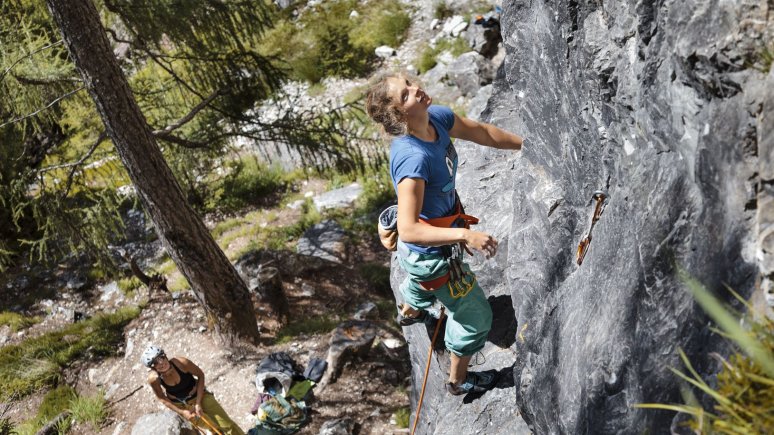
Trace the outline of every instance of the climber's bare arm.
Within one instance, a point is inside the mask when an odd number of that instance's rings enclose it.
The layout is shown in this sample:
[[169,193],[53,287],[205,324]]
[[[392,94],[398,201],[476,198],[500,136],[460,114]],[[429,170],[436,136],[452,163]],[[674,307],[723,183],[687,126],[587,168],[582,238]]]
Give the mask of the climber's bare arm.
[[405,242],[426,246],[438,246],[462,242],[471,248],[484,253],[487,258],[495,255],[497,247],[497,241],[488,234],[463,228],[443,228],[429,225],[419,222],[419,215],[423,204],[425,183],[424,179],[404,178],[398,184],[398,231],[400,239]]
[[454,114],[455,121],[453,126],[449,133],[450,136],[482,145],[500,149],[520,150],[523,143],[523,138],[517,135],[508,132],[490,124],[479,122]]

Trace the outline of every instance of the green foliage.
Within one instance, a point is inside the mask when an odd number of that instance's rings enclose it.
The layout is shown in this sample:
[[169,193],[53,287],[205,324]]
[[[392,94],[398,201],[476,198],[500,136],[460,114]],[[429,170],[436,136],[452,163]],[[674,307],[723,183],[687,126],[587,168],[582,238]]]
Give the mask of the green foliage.
[[[343,171],[362,170],[368,136],[354,134],[364,125],[365,113],[354,106],[288,113],[268,125],[255,117],[255,107],[273,97],[286,75],[274,66],[280,62],[297,77],[308,77],[312,82],[331,74],[350,76],[367,72],[376,44],[400,42],[409,21],[398,0],[374,0],[363,6],[354,0],[329,1],[296,17],[276,10],[268,1],[213,2],[208,0],[188,0],[177,2],[119,0],[95,3],[115,48],[127,51],[118,58],[137,102],[189,203],[199,211],[234,211],[256,203],[262,193],[279,191],[287,180],[273,175],[274,169],[258,168],[254,163],[238,161],[234,170],[215,176],[233,154],[245,152],[231,148],[235,136],[255,143],[253,152],[267,154],[262,144],[287,145],[299,152],[304,167],[334,167]],[[127,202],[115,190],[131,182],[104,130],[98,111],[86,91],[43,1],[11,0],[0,3],[0,96],[0,129],[0,222],[9,224],[0,226],[0,272],[24,258],[33,262],[56,262],[73,252],[87,253],[103,272],[114,268],[107,248],[119,240],[124,232],[118,211]],[[348,18],[352,8],[361,12],[357,19]]]
[[232,212],[240,210],[249,205],[257,205],[271,199],[275,202],[282,197],[292,183],[299,175],[299,171],[288,173],[278,166],[266,166],[253,157],[248,157],[226,163],[226,176],[213,182],[210,187],[212,193],[206,203],[205,210],[218,210],[222,212]]
[[[38,430],[59,414],[68,410],[71,401],[78,397],[74,389],[66,385],[49,390],[44,397],[35,417],[21,424],[17,429],[19,435],[31,435],[36,434]],[[54,432],[59,435],[64,435],[70,430],[72,422],[71,418],[66,418],[57,425]]]
[[75,391],[71,386],[64,385],[51,390],[45,395],[38,411],[36,419],[41,425],[41,426],[55,417],[62,412],[68,409],[71,401],[78,397]]
[[295,320],[285,326],[277,332],[275,344],[283,344],[291,342],[295,338],[301,335],[325,334],[331,331],[339,324],[339,320],[331,316],[325,315]]
[[[715,404],[712,410],[705,410],[690,390],[683,389],[686,405],[652,404],[636,405],[641,408],[670,410],[691,415],[690,426],[696,433],[731,434],[754,434],[774,432],[774,381],[774,321],[765,316],[753,318],[751,314],[740,315],[723,306],[715,297],[698,282],[681,270],[680,275],[697,301],[721,328],[719,332],[734,342],[740,351],[733,353],[728,360],[714,354],[724,366],[717,377],[717,387],[711,388],[701,377],[683,351],[678,351],[688,373],[671,369],[677,376],[711,398]],[[752,306],[729,288],[728,290],[752,312]],[[744,329],[740,324],[748,325]]]
[[69,404],[69,410],[71,411],[73,420],[79,422],[87,424],[97,433],[100,428],[106,421],[109,415],[108,403],[104,396],[104,392],[98,391],[94,396],[83,396],[79,395],[73,398]]
[[322,218],[311,200],[307,199],[301,206],[301,215],[296,222],[288,226],[278,227],[273,227],[268,230],[265,242],[266,248],[277,250],[285,249],[288,242],[300,238],[306,230],[320,222]]
[[61,369],[77,359],[103,357],[115,354],[119,344],[123,342],[123,327],[141,311],[137,308],[131,307],[122,309],[112,314],[100,314],[86,321],[70,325],[64,329],[26,340],[19,344],[6,346],[0,349],[0,400],[19,399],[41,389],[55,384],[60,378]]
[[369,291],[372,290],[379,294],[391,294],[390,277],[390,269],[382,264],[376,263],[365,263],[358,266],[358,270],[361,276],[365,279],[369,286]]
[[443,38],[438,41],[434,47],[427,45],[422,49],[415,63],[420,73],[426,72],[434,67],[437,63],[437,56],[447,50],[455,58],[466,52],[471,51],[469,44],[464,38],[457,37],[455,38]]
[[16,430],[16,426],[10,418],[6,416],[12,408],[13,404],[12,402],[8,402],[4,404],[0,404],[0,435],[18,435],[18,432]]
[[15,425],[13,423],[9,418],[5,417],[0,417],[0,435],[15,435],[17,434]]
[[771,69],[772,63],[774,63],[774,43],[769,43],[761,48],[754,54],[749,62],[753,67],[764,74],[768,74]]
[[5,311],[0,313],[0,325],[6,325],[10,326],[11,330],[14,332],[27,328],[39,322],[41,320],[38,316],[33,317],[25,316],[18,313]]
[[[370,70],[370,65],[375,56],[374,49],[381,45],[396,46],[400,44],[410,23],[410,18],[397,0],[376,0],[363,4],[355,0],[336,0],[324,2],[305,12],[296,20],[278,17],[279,22],[267,33],[260,49],[265,56],[279,58],[286,62],[291,77],[315,83],[327,76],[358,77],[367,74]],[[358,17],[350,18],[350,14],[353,10],[358,12]]]
[[379,165],[368,167],[363,174],[348,174],[336,173],[329,175],[331,182],[331,187],[342,187],[353,182],[358,182],[363,188],[363,193],[358,199],[355,204],[354,210],[335,210],[328,212],[329,217],[333,218],[345,229],[351,232],[371,235],[375,234],[376,218],[375,214],[381,211],[381,207],[390,202],[396,200],[396,197],[389,174],[385,163]]
[[117,283],[118,287],[124,295],[131,294],[135,290],[139,288],[143,285],[141,281],[135,276],[131,276],[131,277],[119,279]]
[[402,407],[395,411],[394,415],[395,419],[395,423],[398,428],[408,428],[409,426],[411,413],[410,408],[406,407]]

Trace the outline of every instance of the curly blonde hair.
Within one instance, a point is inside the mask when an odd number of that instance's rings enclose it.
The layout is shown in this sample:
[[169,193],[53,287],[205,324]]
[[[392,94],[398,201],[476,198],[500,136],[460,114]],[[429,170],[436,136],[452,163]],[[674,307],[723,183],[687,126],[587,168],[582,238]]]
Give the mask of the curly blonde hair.
[[385,133],[394,136],[403,135],[407,133],[407,125],[405,117],[405,113],[400,105],[393,100],[389,93],[388,79],[395,78],[404,78],[404,74],[386,73],[380,75],[373,81],[366,94],[366,110],[369,117],[382,126]]

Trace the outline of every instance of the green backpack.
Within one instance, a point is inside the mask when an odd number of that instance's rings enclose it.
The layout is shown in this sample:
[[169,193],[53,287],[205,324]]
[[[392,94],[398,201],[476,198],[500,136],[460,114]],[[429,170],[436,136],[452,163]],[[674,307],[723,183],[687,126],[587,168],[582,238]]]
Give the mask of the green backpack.
[[255,427],[248,432],[248,435],[289,435],[295,433],[308,422],[307,410],[304,402],[292,399],[288,400],[280,395],[276,395],[261,404],[258,413],[258,421]]

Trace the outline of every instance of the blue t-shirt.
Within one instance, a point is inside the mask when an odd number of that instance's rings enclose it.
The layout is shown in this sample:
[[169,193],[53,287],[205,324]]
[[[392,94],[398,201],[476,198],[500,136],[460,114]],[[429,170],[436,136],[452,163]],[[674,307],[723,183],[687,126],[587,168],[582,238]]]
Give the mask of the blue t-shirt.
[[[397,136],[391,141],[390,156],[390,174],[396,193],[398,183],[405,178],[423,179],[425,183],[424,197],[420,217],[426,219],[448,216],[453,213],[456,201],[455,188],[455,178],[458,162],[457,154],[448,132],[454,126],[454,114],[448,107],[432,105],[428,108],[430,122],[435,128],[437,136],[436,142],[427,142],[410,135]],[[441,248],[404,243],[410,250],[422,253],[441,253]]]

